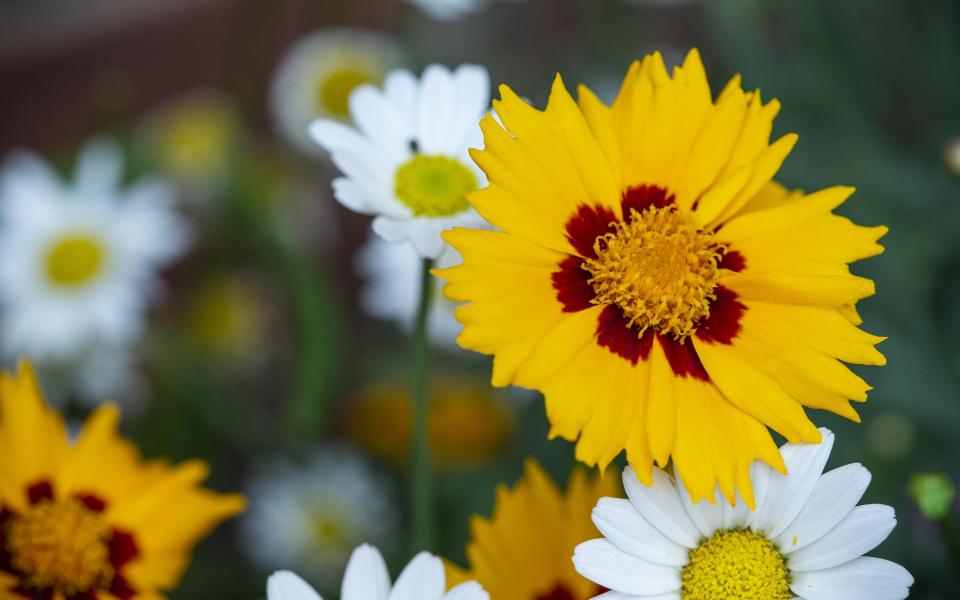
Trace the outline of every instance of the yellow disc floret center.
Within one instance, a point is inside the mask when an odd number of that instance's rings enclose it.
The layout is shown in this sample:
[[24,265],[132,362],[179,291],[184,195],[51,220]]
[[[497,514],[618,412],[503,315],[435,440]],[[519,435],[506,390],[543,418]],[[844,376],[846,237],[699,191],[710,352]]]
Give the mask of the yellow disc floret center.
[[12,567],[23,574],[23,583],[27,589],[55,589],[67,596],[109,585],[113,575],[108,546],[109,528],[100,515],[90,510],[77,500],[71,499],[63,502],[42,501],[8,523],[6,529],[6,549],[10,556]]
[[338,117],[347,117],[349,113],[349,98],[351,94],[358,86],[374,82],[369,72],[356,68],[347,67],[331,71],[323,79],[320,83],[317,90],[317,102],[323,111]]
[[712,233],[700,230],[688,214],[678,211],[673,205],[665,207],[650,207],[641,212],[635,210],[623,221],[616,223],[613,231],[597,238],[594,248],[597,258],[585,260],[583,266],[590,276],[589,283],[593,286],[595,304],[614,304],[622,310],[631,327],[635,326],[641,335],[650,327],[681,340],[694,332],[698,323],[709,315],[710,303],[715,297],[714,291],[719,275],[720,249]]
[[59,287],[72,288],[83,286],[97,277],[102,271],[105,260],[105,250],[101,241],[87,234],[70,234],[59,238],[49,245],[46,255],[45,269],[48,280]]
[[454,215],[469,208],[469,203],[465,195],[477,189],[477,179],[473,172],[459,160],[437,155],[416,155],[397,170],[395,178],[395,191],[398,198],[413,211],[414,215],[419,216],[437,217]]
[[784,557],[769,540],[759,534],[745,530],[720,530],[690,552],[690,562],[682,571],[681,599],[689,600],[788,600],[794,596],[789,589],[789,574]]

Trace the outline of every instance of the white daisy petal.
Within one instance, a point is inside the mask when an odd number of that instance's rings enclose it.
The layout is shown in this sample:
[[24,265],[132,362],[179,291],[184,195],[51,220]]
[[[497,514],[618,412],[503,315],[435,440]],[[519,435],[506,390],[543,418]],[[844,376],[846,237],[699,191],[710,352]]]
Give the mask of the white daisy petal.
[[373,546],[363,544],[353,551],[344,576],[341,591],[342,600],[386,600],[390,592],[390,582],[388,570],[380,552]]
[[444,596],[444,600],[489,600],[489,595],[477,582],[467,582],[457,586],[452,589]]
[[681,584],[679,569],[653,564],[621,551],[605,539],[596,539],[582,543],[576,547],[573,560],[576,571],[597,584],[622,593],[645,596],[670,592],[678,590]]
[[893,508],[885,505],[874,504],[859,506],[853,509],[842,522],[815,542],[789,556],[789,567],[794,571],[807,571],[823,569],[842,564],[860,556],[873,549],[886,539],[896,526],[896,520]]
[[679,593],[673,592],[662,594],[637,596],[614,591],[608,591],[592,598],[592,600],[681,600]]
[[[396,583],[389,596],[389,600],[439,600],[443,596],[445,589],[445,574],[443,562],[437,557],[425,552],[420,552],[406,567],[397,579]],[[343,598],[345,600],[377,600],[358,597],[354,599]]]
[[628,466],[623,473],[624,487],[629,499],[636,509],[650,524],[674,542],[688,548],[695,548],[700,542],[702,536],[687,514],[679,500],[678,492],[672,479],[660,469],[653,468],[653,485],[647,487],[640,482],[632,466]]
[[796,573],[791,584],[791,590],[804,600],[901,600],[909,597],[909,588],[915,580],[902,566],[887,560],[870,557],[861,557],[842,565],[825,570]]
[[871,481],[871,474],[867,469],[858,463],[843,466],[826,473],[821,477],[810,497],[797,519],[776,539],[776,544],[786,554],[799,550],[819,539],[844,519],[861,499]]
[[821,444],[787,444],[780,450],[788,470],[787,476],[775,472],[771,474],[762,505],[758,504],[751,525],[755,531],[763,532],[769,539],[774,539],[788,527],[799,514],[818,482],[833,446],[834,436],[828,429],[821,428],[822,440]]
[[682,480],[674,467],[674,478],[683,507],[690,519],[704,537],[710,537],[719,529],[723,528],[723,507],[727,502],[717,489],[713,503],[703,499],[695,505],[691,498]]
[[406,69],[396,69],[387,75],[384,85],[384,93],[392,109],[397,124],[403,127],[406,142],[414,139],[416,132],[415,125],[417,117],[417,105],[419,98],[419,88],[416,76]]
[[102,137],[98,137],[86,143],[78,155],[75,170],[75,184],[80,194],[94,194],[109,191],[118,186],[121,180],[123,167],[123,158],[119,146],[112,140]]
[[308,584],[301,578],[292,572],[286,571],[280,571],[273,574],[268,578],[267,585],[267,592],[268,600],[322,600],[321,596]]
[[450,134],[456,112],[457,97],[451,71],[445,67],[435,64],[427,67],[422,77],[417,136],[421,152],[428,155],[435,154],[450,154],[453,143]]
[[396,114],[394,109],[385,96],[379,89],[371,85],[363,85],[352,93],[349,100],[351,114],[358,128],[370,139],[374,141],[380,151],[394,153],[395,158],[402,157],[406,150],[409,142],[409,134],[407,129],[395,120]]
[[642,517],[627,499],[601,498],[593,511],[593,521],[599,530],[614,546],[627,553],[654,564],[679,567],[684,565],[688,560],[688,549],[676,544],[661,533]]

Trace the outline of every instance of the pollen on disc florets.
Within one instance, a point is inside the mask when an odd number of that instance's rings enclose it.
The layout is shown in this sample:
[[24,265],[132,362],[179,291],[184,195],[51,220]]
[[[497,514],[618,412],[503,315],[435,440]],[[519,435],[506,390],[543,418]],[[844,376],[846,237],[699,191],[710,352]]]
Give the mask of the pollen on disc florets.
[[23,574],[23,584],[26,589],[54,589],[69,597],[76,594],[108,585],[113,575],[108,546],[109,528],[98,513],[90,510],[76,499],[58,502],[46,500],[35,505],[5,525],[6,550],[9,554],[12,567]]
[[789,574],[784,557],[770,541],[760,534],[747,530],[720,530],[689,553],[690,562],[682,570],[681,600],[727,600],[734,598],[741,600],[788,600],[794,596],[789,589]]
[[398,169],[395,176],[395,192],[400,201],[409,207],[416,216],[438,217],[455,215],[469,208],[467,194],[477,189],[478,184],[476,176],[467,166],[455,159],[439,155],[416,155]]
[[650,327],[679,339],[684,339],[695,331],[697,324],[709,315],[710,302],[715,299],[714,289],[719,278],[719,263],[722,248],[718,245],[712,233],[700,230],[688,215],[671,205],[664,207],[652,206],[640,212],[633,209],[624,221],[616,222],[613,231],[597,238],[594,248],[597,258],[585,260],[583,267],[590,275],[589,283],[593,286],[595,304],[614,304],[620,308],[632,327],[636,327],[641,335]]

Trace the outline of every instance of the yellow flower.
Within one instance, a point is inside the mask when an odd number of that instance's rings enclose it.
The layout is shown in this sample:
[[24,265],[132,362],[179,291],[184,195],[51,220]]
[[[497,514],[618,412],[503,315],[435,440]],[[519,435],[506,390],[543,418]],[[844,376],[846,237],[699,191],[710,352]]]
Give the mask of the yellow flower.
[[[489,458],[502,449],[512,434],[513,418],[508,409],[488,392],[474,386],[450,381],[434,384],[428,411],[428,426],[431,451],[440,467],[449,467],[477,464]],[[408,459],[412,419],[408,389],[404,387],[380,384],[364,388],[356,397],[346,416],[346,427],[351,436],[362,446],[371,452],[401,463]]]
[[492,518],[474,517],[471,523],[472,538],[467,547],[467,555],[470,566],[468,572],[448,564],[448,579],[451,585],[468,580],[477,580],[496,600],[586,600],[604,591],[575,572],[571,558],[574,548],[579,544],[598,535],[591,519],[592,508],[601,497],[619,495],[621,490],[616,477],[588,477],[583,470],[577,469],[571,475],[566,491],[562,493],[534,459],[527,459],[523,479],[510,490],[503,486],[498,490]]
[[258,349],[262,347],[267,334],[269,318],[269,309],[261,292],[253,281],[234,275],[222,275],[204,284],[192,302],[186,321],[187,330],[193,342],[210,357],[231,364],[252,363],[264,357]]
[[175,467],[160,461],[143,462],[134,446],[117,435],[118,410],[111,406],[101,407],[89,418],[75,443],[69,441],[62,418],[45,405],[31,366],[23,365],[18,376],[0,373],[0,600],[42,599],[47,600],[162,600],[163,592],[175,586],[188,562],[192,546],[219,523],[243,510],[245,501],[241,496],[216,494],[199,487],[209,468],[203,462],[191,461]]
[[794,133],[769,142],[777,101],[762,103],[759,92],[744,92],[735,77],[714,101],[697,51],[692,51],[670,77],[659,53],[632,65],[611,108],[583,86],[576,104],[558,76],[545,111],[535,110],[504,85],[495,108],[503,124],[488,116],[482,123],[486,148],[472,155],[488,176],[490,186],[469,196],[476,210],[501,231],[454,230],[444,236],[463,255],[463,264],[437,273],[448,280],[447,297],[470,303],[456,311],[465,328],[458,342],[466,348],[494,355],[493,385],[519,385],[543,391],[552,435],[577,441],[576,457],[587,464],[605,466],[624,449],[642,482],[650,484],[653,463],[663,466],[672,458],[694,499],[712,498],[716,484],[732,503],[738,490],[751,507],[754,501],[747,467],[758,458],[783,473],[785,466],[766,425],[793,442],[820,442],[820,434],[803,409],[819,407],[858,421],[849,401],[865,401],[869,386],[842,363],[881,365],[886,360],[873,346],[883,339],[860,331],[855,303],[874,292],[873,281],[850,274],[847,263],[883,252],[877,242],[887,228],[863,228],[831,212],[854,191],[836,186],[809,195],[788,191],[771,180],[796,141]]

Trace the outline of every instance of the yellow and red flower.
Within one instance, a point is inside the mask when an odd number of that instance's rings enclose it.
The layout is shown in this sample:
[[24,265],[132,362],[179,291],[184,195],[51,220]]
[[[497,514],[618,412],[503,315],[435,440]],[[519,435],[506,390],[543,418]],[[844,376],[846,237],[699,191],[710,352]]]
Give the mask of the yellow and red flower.
[[609,107],[583,86],[575,103],[558,76],[545,111],[537,111],[504,85],[495,108],[503,125],[491,116],[482,120],[485,148],[472,154],[489,179],[489,186],[469,196],[473,206],[500,231],[457,229],[444,236],[463,256],[463,265],[437,272],[449,281],[445,291],[451,299],[470,303],[456,311],[465,328],[458,342],[466,348],[494,355],[493,385],[514,384],[543,391],[552,435],[577,441],[577,459],[603,468],[624,449],[642,482],[650,483],[653,463],[664,467],[671,458],[694,499],[711,498],[717,485],[732,503],[738,491],[753,506],[749,467],[758,458],[783,473],[785,466],[767,426],[794,442],[820,442],[820,434],[803,407],[825,409],[858,421],[850,401],[865,401],[869,386],[843,363],[881,365],[886,360],[873,346],[883,339],[860,331],[855,303],[874,292],[873,281],[850,274],[848,263],[883,252],[876,242],[887,229],[861,227],[831,212],[853,193],[850,187],[833,187],[810,194],[789,191],[772,180],[798,137],[792,133],[770,142],[771,128],[780,104],[742,90],[737,76],[714,101],[697,51],[670,75],[658,53],[632,65],[613,105]]
[[89,418],[75,443],[69,441],[63,419],[45,405],[31,367],[23,365],[18,376],[0,373],[0,600],[163,600],[164,592],[175,586],[188,562],[191,547],[220,522],[242,511],[245,503],[241,496],[216,494],[199,487],[209,468],[196,460],[173,467],[161,461],[143,462],[136,448],[117,434],[118,411],[112,406],[101,407]]

